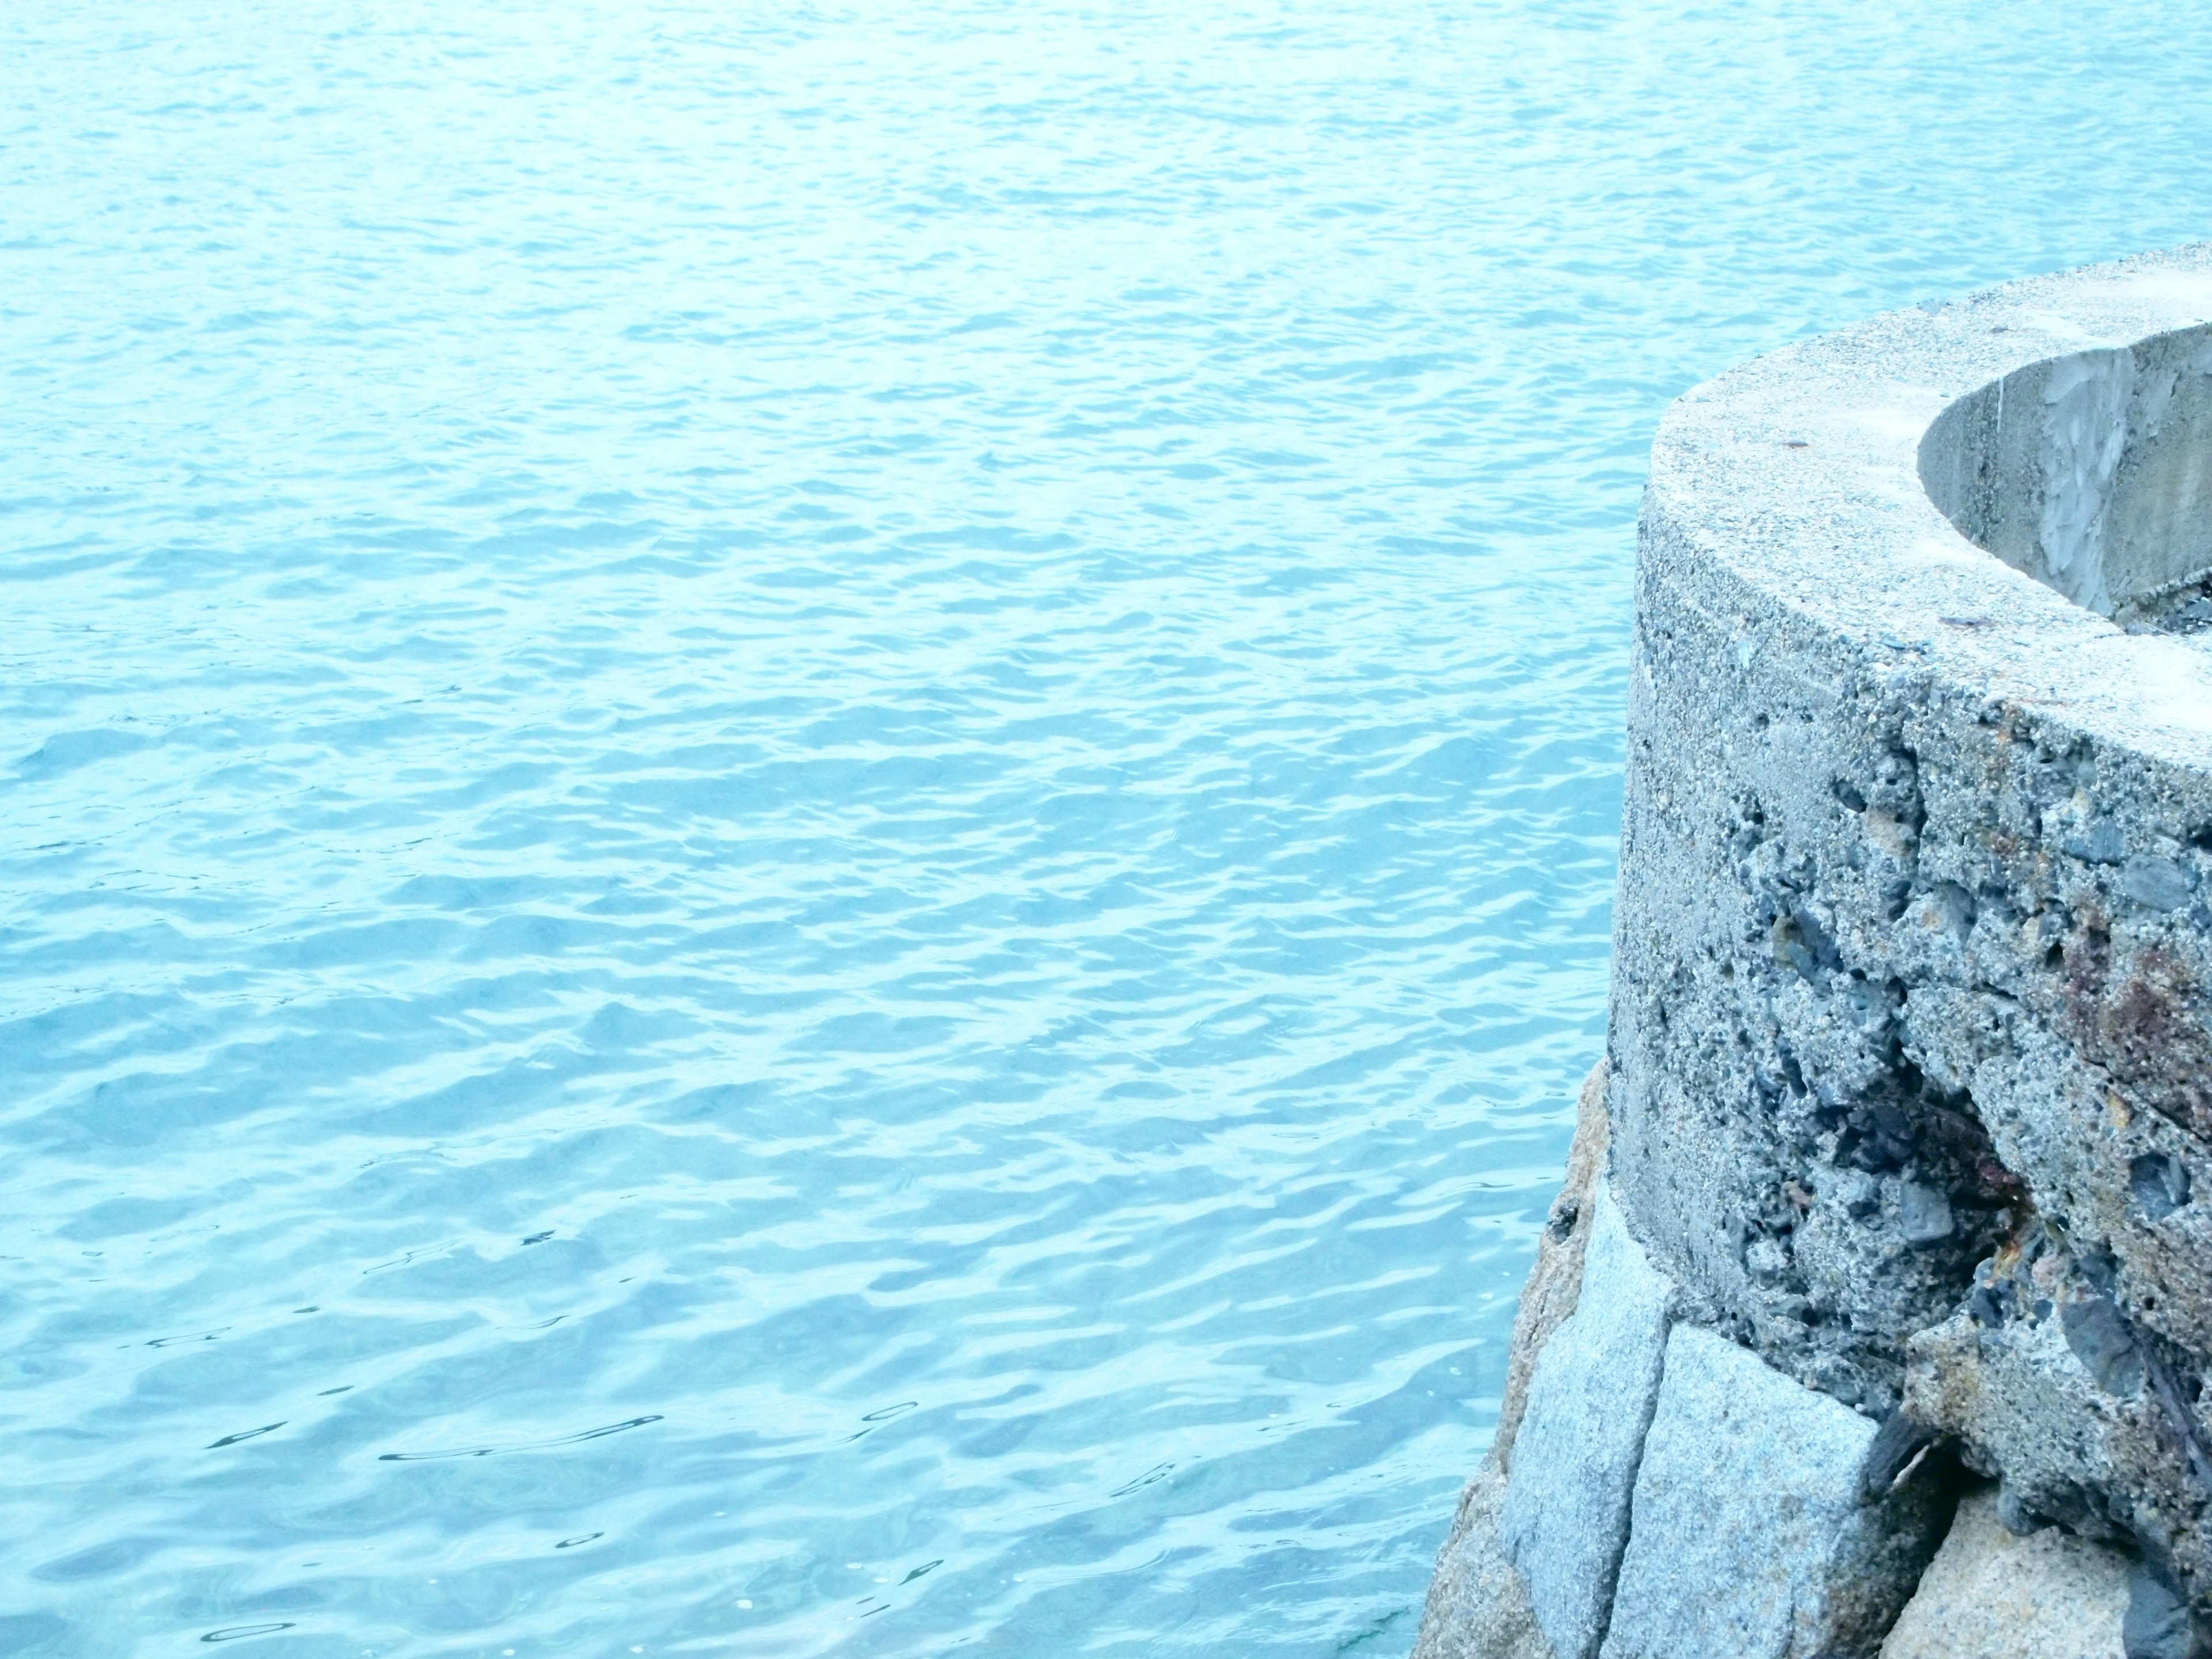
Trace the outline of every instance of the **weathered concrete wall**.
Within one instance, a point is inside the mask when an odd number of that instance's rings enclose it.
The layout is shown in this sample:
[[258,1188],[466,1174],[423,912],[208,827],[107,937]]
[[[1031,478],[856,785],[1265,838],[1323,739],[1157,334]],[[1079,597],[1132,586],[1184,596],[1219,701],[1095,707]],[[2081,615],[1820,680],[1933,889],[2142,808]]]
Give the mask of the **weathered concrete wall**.
[[[1671,1287],[1669,1352],[1696,1355],[1708,1394],[1767,1404],[1699,1419],[1661,1382],[1659,1422],[1642,1440],[1620,1589],[1591,1635],[1589,1615],[1544,1622],[1561,1655],[1873,1654],[1938,1542],[1960,1480],[1995,1481],[1996,1509],[2015,1532],[2055,1526],[2128,1564],[2139,1632],[2130,1654],[2191,1652],[2197,1639],[2175,1598],[2212,1615],[2212,246],[2010,286],[1876,320],[1745,366],[1685,396],[1662,422],[1653,451],[1640,553],[1607,1091],[1611,1193],[1635,1243]],[[1630,1609],[1638,1559],[1741,1563],[1771,1492],[1718,1492],[1704,1510],[1656,1497],[1657,1449],[1738,1488],[1797,1480],[1788,1508],[1830,1518],[1765,1565],[1797,1613],[1686,1611],[1705,1591]],[[1535,1407],[1570,1395],[1575,1344],[1518,1362],[1535,1372],[1500,1512],[1591,1505]],[[1871,1598],[1813,1629],[1820,1598],[1848,1592],[1842,1539],[1887,1576]],[[1818,1469],[1774,1465],[1759,1449],[1768,1430],[1826,1448]],[[1755,1369],[1713,1395],[1726,1352]]]

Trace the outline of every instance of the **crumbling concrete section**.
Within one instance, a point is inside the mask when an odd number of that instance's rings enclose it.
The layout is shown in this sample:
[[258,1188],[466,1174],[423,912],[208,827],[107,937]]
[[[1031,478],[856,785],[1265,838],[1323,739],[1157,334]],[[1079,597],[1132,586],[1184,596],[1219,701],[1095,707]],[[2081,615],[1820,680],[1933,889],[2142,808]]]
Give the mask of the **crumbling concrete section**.
[[1686,395],[1661,425],[1644,511],[1610,1050],[1615,1190],[1655,1261],[1682,1285],[1688,1316],[1870,1418],[1908,1405],[2004,1487],[2010,1519],[2058,1522],[2142,1553],[2212,1612],[2212,1456],[2200,1400],[2212,1349],[2212,249],[2199,248],[2021,283],[1793,346]]
[[[1669,1345],[1718,1377],[1735,1354],[1759,1386],[1667,1389],[1643,1440],[1618,1584],[1568,1620],[1516,1516],[1516,1488],[1582,1456],[1541,1428],[1551,1358],[1537,1364],[1495,1528],[1554,1650],[1667,1659],[1812,1651],[1873,1659],[1961,1485],[1980,1480],[2006,1528],[2064,1541],[2011,1559],[2128,1564],[2127,1659],[2203,1659],[2212,1619],[2212,244],[2010,285],[1792,345],[1683,396],[1656,434],[1643,512],[1607,1085],[1607,1182],[1625,1236],[1668,1285]],[[1788,1625],[1693,1619],[1696,1583],[1657,1597],[1652,1573],[1737,1559],[1741,1517],[1776,1496],[1791,1513],[1826,1517],[1753,1575],[1784,1589]],[[1817,1475],[1761,1459],[1707,1462],[1708,1502],[1696,1502],[1699,1411],[1748,1447],[1817,1418],[1836,1431]],[[1865,1549],[1876,1600],[1831,1616],[1838,1549]],[[1552,1340],[1606,1322],[1587,1261],[1573,1316]],[[1844,1444],[1864,1434],[1856,1510],[1846,1514]],[[1624,1459],[1607,1443],[1598,1491],[1574,1501],[1596,1515]]]

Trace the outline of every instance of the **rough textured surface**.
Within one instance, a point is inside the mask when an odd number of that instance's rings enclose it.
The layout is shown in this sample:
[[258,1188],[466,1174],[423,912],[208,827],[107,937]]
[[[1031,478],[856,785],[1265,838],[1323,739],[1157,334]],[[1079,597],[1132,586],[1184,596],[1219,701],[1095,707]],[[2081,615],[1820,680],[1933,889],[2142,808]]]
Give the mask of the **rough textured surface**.
[[1411,1659],[1555,1659],[1537,1623],[1524,1583],[1504,1553],[1497,1526],[1504,1489],[1504,1478],[1493,1465],[1486,1463],[1463,1491],[1454,1527],[1439,1557]]
[[1981,1267],[1966,1310],[1912,1340],[1905,1397],[1912,1418],[2002,1448],[2007,1511],[2025,1524],[2056,1520],[2084,1534],[2121,1542],[2177,1536],[2190,1524],[2197,1500],[2186,1465],[2163,1453],[2169,1426],[2160,1390],[2173,1380],[2156,1375],[2154,1354],[2061,1243],[2035,1228],[2021,1249],[2009,1246]]
[[1878,1419],[1907,1394],[1979,1471],[2002,1479],[2013,1519],[2051,1518],[2130,1543],[2212,1611],[2212,1441],[2199,1401],[2212,1353],[2212,593],[2203,566],[2212,560],[2212,247],[2020,283],[1792,346],[1686,395],[1656,440],[1642,530],[1608,1082],[1615,1195],[1695,1322],[1725,1331],[1790,1376]]
[[1984,1491],[1962,1500],[1950,1532],[1881,1650],[1881,1659],[2123,1659],[2122,1627],[2129,1603],[2133,1565],[2120,1551],[2073,1537],[2054,1526],[2017,1538],[2001,1523],[1995,1491]]
[[1750,1352],[1706,1330],[1676,1326],[1668,1343],[1664,1376],[1636,1485],[1632,1529],[1603,1650],[1604,1659],[1814,1659],[1873,1654],[1940,1541],[1949,1510],[1940,1480],[1907,1480],[1902,1491],[1873,1505],[1861,1503],[1861,1472],[1876,1431],[1868,1419],[1777,1373]]
[[1645,1433],[1657,1398],[1672,1298],[1670,1285],[1650,1267],[1601,1182],[1595,1191],[1578,1305],[1545,1346],[1534,1366],[1503,1508],[1500,1527],[1507,1553],[1526,1580],[1540,1625],[1561,1659],[1589,1659],[1602,1636],[1614,1577],[1628,1537],[1630,1501]]
[[1521,1292],[1491,1460],[1499,1470],[1510,1470],[1512,1449],[1525,1407],[1527,1391],[1535,1361],[1558,1327],[1573,1313],[1579,1296],[1583,1258],[1594,1213],[1593,1196],[1604,1167],[1610,1136],[1604,1101],[1607,1066],[1601,1059],[1587,1076],[1578,1096],[1577,1121],[1562,1188],[1551,1206],[1534,1265]]
[[2161,1574],[2140,1568],[2133,1574],[2126,1612],[2121,1626],[2122,1647],[2127,1659],[2204,1659],[2208,1648],[2181,1595]]
[[[1957,1463],[1999,1481],[1993,1511],[2045,1559],[2136,1562],[2118,1638],[2127,1659],[2201,1659],[2212,1594],[2212,245],[2004,287],[1796,344],[1686,394],[1656,439],[1642,526],[1605,1116],[1611,1139],[1575,1310],[1568,1257],[1547,1256],[1524,1321],[1534,1355],[1498,1528],[1559,1659],[1676,1659],[1875,1655],[1936,1541]],[[1970,1528],[1947,1570],[1969,1575]]]
[[1605,1062],[1601,1059],[1586,1078],[1578,1096],[1577,1121],[1561,1192],[1554,1198],[1516,1313],[1498,1427],[1489,1455],[1463,1491],[1453,1527],[1441,1551],[1427,1597],[1413,1659],[1555,1659],[1536,1622],[1525,1583],[1504,1554],[1498,1523],[1512,1445],[1525,1410],[1528,1389],[1537,1360],[1554,1333],[1576,1310],[1608,1139],[1604,1103]]

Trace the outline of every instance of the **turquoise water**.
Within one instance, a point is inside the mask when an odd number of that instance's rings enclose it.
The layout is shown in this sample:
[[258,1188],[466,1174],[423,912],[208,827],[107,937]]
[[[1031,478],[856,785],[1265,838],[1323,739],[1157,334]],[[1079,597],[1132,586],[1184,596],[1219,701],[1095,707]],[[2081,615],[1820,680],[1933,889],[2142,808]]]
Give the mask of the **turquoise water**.
[[0,1652],[265,1655],[1403,1655],[1457,1485],[1487,1442],[1514,1294],[1565,1149],[1572,1086],[1601,1046],[1634,514],[1644,450],[1668,398],[1748,352],[1871,310],[2212,232],[2212,6],[1080,5],[88,5],[20,0],[0,16],[0,1103],[8,1132],[0,1237]]

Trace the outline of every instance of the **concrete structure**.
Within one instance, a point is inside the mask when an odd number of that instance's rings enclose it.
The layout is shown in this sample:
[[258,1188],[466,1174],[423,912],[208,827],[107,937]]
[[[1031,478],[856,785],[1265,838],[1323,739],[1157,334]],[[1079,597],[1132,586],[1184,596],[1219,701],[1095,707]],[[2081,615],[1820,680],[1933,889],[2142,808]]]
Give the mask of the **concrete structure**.
[[[1668,1407],[1627,1462],[1638,1482],[1618,1587],[1595,1614],[1547,1595],[1516,1513],[1605,1513],[1612,1495],[1581,1487],[1624,1458],[1536,1454],[1540,1401],[1603,1389],[1587,1358],[1516,1354],[1533,1383],[1517,1451],[1497,1462],[1506,1549],[1559,1655],[1637,1655],[1875,1654],[1891,1623],[1934,1629],[1935,1609],[1896,1610],[1934,1552],[1961,1480],[1984,1478],[2010,1528],[2097,1542],[2132,1565],[2127,1654],[2191,1653],[2212,1603],[2212,1425],[2199,1400],[2212,1363],[2212,245],[2008,286],[1791,346],[1685,395],[1661,423],[1643,514],[1607,1085],[1610,1190],[1633,1241],[1667,1283],[1676,1335],[1711,1372],[1724,1348],[1754,1366],[1704,1427]],[[1728,1562],[1796,1613],[1691,1626],[1679,1585],[1669,1613],[1637,1610],[1638,1560]],[[1825,1464],[1793,1472],[1735,1452],[1818,1407]],[[1869,1562],[1867,1605],[1819,1625],[1844,1532]],[[1661,1450],[1678,1486],[1702,1464],[1723,1486],[1707,1505],[1643,1499]],[[1752,1538],[1788,1480],[1790,1513],[1828,1517],[1778,1551]],[[1454,1651],[1433,1605],[1422,1651]],[[1864,1515],[1838,1509],[1851,1461]]]

